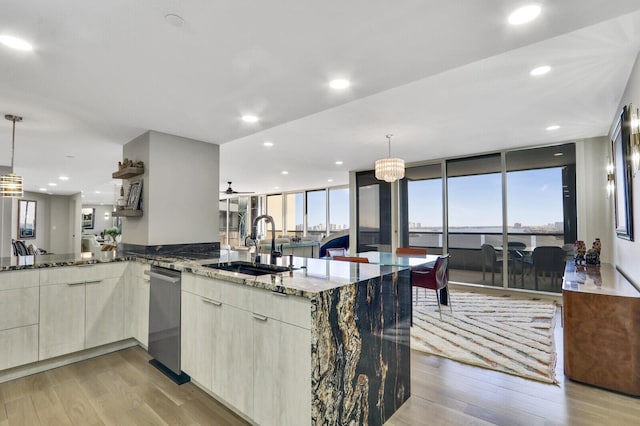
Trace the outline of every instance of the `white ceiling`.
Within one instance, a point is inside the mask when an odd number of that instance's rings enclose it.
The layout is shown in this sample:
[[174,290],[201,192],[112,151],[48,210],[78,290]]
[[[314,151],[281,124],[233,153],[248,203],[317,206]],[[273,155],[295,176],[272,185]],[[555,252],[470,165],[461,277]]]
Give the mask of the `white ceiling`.
[[[36,191],[50,182],[59,183],[51,192],[65,195],[83,190],[86,203],[113,202],[115,183],[109,178],[121,156],[121,146],[148,129],[221,144],[221,191],[230,179],[237,191],[273,192],[348,183],[348,171],[372,168],[374,160],[387,155],[385,134],[393,132],[392,152],[408,162],[603,135],[607,133],[640,46],[640,3],[636,0],[591,0],[537,1],[544,9],[537,21],[516,28],[506,24],[506,15],[524,2],[504,0],[459,0],[452,2],[425,0],[366,0],[307,2],[284,0],[267,2],[194,0],[113,0],[102,2],[79,0],[3,0],[0,33],[21,36],[34,44],[34,52],[18,52],[0,45],[0,112],[25,116],[16,131],[15,172],[24,176],[27,190]],[[0,121],[0,165],[9,164],[11,122]],[[329,79],[346,76],[353,86],[342,93],[327,88]],[[548,75],[532,79],[528,71],[542,63],[554,67]],[[185,18],[183,27],[171,26],[163,17],[172,12]],[[244,124],[239,116],[250,113],[260,116],[260,123]],[[553,123],[562,127],[553,133],[544,129]],[[60,174],[72,177],[66,183],[57,179]],[[261,144],[268,140],[276,145],[270,149]]]

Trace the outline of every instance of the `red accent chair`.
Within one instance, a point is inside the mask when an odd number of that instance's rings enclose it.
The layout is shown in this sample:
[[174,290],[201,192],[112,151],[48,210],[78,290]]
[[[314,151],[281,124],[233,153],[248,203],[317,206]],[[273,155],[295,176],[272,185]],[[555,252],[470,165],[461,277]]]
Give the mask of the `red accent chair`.
[[339,256],[333,256],[333,260],[360,263],[369,263],[369,262],[368,258],[362,257]]
[[425,248],[419,248],[403,247],[399,247],[395,250],[397,255],[406,256],[426,256],[427,254],[427,249]]
[[451,301],[448,286],[447,267],[448,269],[449,254],[445,255],[439,256],[433,268],[419,267],[413,268],[411,271],[411,278],[412,286],[424,288],[426,293],[426,289],[430,289],[435,291],[440,317],[442,321],[441,306],[438,291],[444,288],[446,292],[449,306],[452,312]]

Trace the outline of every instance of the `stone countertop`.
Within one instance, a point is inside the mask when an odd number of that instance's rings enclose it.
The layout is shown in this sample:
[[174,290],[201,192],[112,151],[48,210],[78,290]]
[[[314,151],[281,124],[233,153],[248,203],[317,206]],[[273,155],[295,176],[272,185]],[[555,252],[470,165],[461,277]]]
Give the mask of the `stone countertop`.
[[574,261],[569,261],[566,265],[563,283],[563,291],[599,294],[636,298],[640,298],[640,291],[619,272],[613,265],[604,263],[600,265],[576,265]]
[[0,258],[0,271],[6,271],[67,266],[87,264],[93,264],[135,260],[135,256],[118,254],[113,251],[106,251],[97,253],[85,253],[57,254],[18,256],[6,257]]
[[[406,268],[402,267],[345,262],[324,259],[292,257],[294,270],[281,273],[255,276],[205,267],[201,265],[216,263],[224,263],[232,261],[251,261],[251,253],[222,250],[219,258],[199,259],[192,259],[188,257],[118,253],[111,251],[94,255],[90,253],[53,255],[24,256],[5,258],[0,258],[0,271],[22,270],[124,261],[135,261],[180,271],[278,292],[310,298],[321,292],[396,272]],[[290,256],[285,256],[276,260],[279,266],[289,266]],[[262,254],[262,263],[269,264],[269,255]]]
[[[138,260],[153,265],[236,283],[297,296],[311,298],[321,292],[396,272],[406,268],[402,267],[386,266],[371,264],[355,263],[312,258],[292,257],[294,270],[281,273],[256,276],[210,268],[201,265],[213,263],[224,263],[232,261],[250,261],[250,254],[245,252],[226,252],[222,250],[220,258],[194,260],[183,258],[155,256],[147,256]],[[276,260],[278,266],[289,266],[289,255]],[[262,263],[269,264],[269,255],[262,254]]]

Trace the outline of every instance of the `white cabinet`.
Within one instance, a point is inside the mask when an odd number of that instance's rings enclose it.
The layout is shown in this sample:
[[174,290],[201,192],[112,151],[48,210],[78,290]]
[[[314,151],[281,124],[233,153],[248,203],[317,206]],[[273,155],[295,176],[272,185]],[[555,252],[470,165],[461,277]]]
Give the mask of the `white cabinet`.
[[100,280],[86,281],[85,330],[85,348],[89,348],[106,344],[124,339],[124,276],[117,278],[108,278]]
[[37,361],[38,357],[39,292],[39,271],[17,271],[15,272],[2,272],[0,276],[0,370],[9,368]]
[[253,350],[252,313],[225,303],[222,310],[223,320],[217,338],[214,343],[213,392],[232,405],[238,410],[250,417],[253,415]]
[[126,275],[125,286],[125,306],[124,310],[125,338],[133,337],[139,341],[144,347],[148,347],[149,311],[150,283],[150,278],[149,274],[150,269],[149,265],[136,262],[131,262],[128,267]]
[[182,368],[198,383],[231,406],[262,425],[309,424],[311,417],[311,362],[310,301],[300,297],[280,295],[264,290],[190,274],[182,274]]
[[310,330],[265,317],[256,315],[253,324],[254,348],[253,352],[254,388],[254,409],[252,417],[258,424],[266,426],[273,425],[307,425],[311,423],[311,341]]
[[221,309],[221,303],[203,297],[186,291],[182,291],[181,298],[181,369],[190,375],[192,379],[208,390],[212,390],[213,340],[215,329],[215,317],[219,317]]
[[40,317],[39,340],[39,359],[41,360],[82,350],[88,348],[124,339],[124,274],[127,265],[124,261],[106,264],[51,268],[43,268],[40,272]]
[[85,346],[85,286],[84,281],[47,285],[41,285],[40,290],[40,318],[39,341],[39,359],[41,360],[82,350]]

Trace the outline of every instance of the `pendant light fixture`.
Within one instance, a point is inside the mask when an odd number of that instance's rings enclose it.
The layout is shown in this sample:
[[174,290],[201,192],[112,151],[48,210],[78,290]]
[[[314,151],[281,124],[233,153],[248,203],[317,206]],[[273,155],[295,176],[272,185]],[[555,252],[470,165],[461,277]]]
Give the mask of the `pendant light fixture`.
[[0,176],[0,197],[23,197],[23,181],[22,176],[14,175],[14,162],[15,140],[15,128],[16,122],[22,122],[22,117],[14,115],[8,114],[4,118],[13,122],[11,161],[11,170],[9,174],[3,175]]
[[389,157],[375,161],[375,175],[376,179],[385,181],[386,182],[394,182],[405,177],[405,167],[404,160],[397,158],[391,158],[391,150],[390,145],[391,143],[392,133],[385,136],[388,140]]

